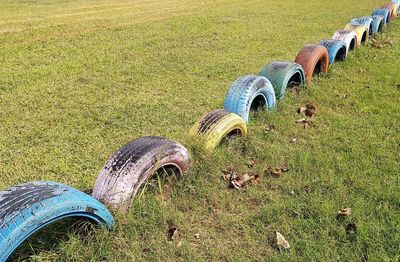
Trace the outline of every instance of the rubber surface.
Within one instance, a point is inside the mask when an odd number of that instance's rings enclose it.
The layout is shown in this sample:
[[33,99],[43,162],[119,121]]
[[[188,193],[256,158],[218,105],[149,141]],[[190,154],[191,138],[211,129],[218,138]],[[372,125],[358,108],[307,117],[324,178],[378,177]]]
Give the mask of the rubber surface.
[[383,28],[385,24],[385,21],[383,16],[370,16],[371,19],[373,19],[373,23],[372,28],[373,34],[383,31]]
[[166,167],[172,167],[182,173],[186,172],[189,168],[190,156],[188,150],[183,146],[173,141],[161,137],[153,136],[148,136],[137,139],[125,145],[111,156],[102,169],[96,180],[92,195],[95,198],[110,206],[112,209],[124,212],[128,211],[133,199],[143,182],[161,168]]
[[392,3],[388,3],[381,6],[382,9],[388,9],[390,14],[391,20],[395,19],[397,17],[398,13],[398,8],[399,8],[398,4]]
[[243,119],[239,116],[233,113],[227,111],[223,109],[217,109],[203,115],[193,126],[190,131],[190,136],[194,139],[202,143],[204,148],[207,152],[211,152],[221,143],[222,139],[226,137],[232,135],[247,136],[247,128],[246,124]]
[[328,72],[329,62],[329,57],[327,49],[324,46],[311,44],[312,45],[307,45],[302,48],[296,57],[295,62],[301,65],[305,73],[306,80],[310,83],[314,74],[318,74],[320,73],[325,74]]
[[5,261],[20,244],[30,236],[42,228],[54,222],[67,217],[82,217],[110,228],[113,227],[114,222],[111,213],[100,203],[90,196],[78,190],[60,183],[45,181],[37,181],[23,184],[6,189],[0,192],[0,261]]
[[390,2],[398,5],[397,11],[398,16],[400,12],[400,0],[393,0]]
[[274,108],[276,103],[275,93],[272,85],[268,79],[262,76],[249,75],[247,76],[241,77],[234,82],[231,86],[225,98],[224,103],[224,109],[229,112],[235,113],[241,117],[247,122],[248,122],[250,111],[252,108],[269,109]]
[[372,14],[372,16],[383,16],[384,18],[385,25],[389,23],[391,19],[390,15],[390,11],[387,9],[383,9],[379,8],[381,9],[375,9]]
[[352,30],[339,30],[335,32],[332,37],[333,40],[340,40],[344,42],[346,46],[346,49],[347,53],[351,50],[355,49],[357,46],[357,37],[356,33]]
[[275,92],[276,99],[283,99],[285,94],[286,88],[294,86],[303,86],[305,81],[305,74],[303,69],[301,65],[296,63],[290,62],[273,62],[265,65],[260,71],[259,75],[263,76],[270,80]]
[[356,33],[357,37],[357,45],[359,46],[364,43],[366,43],[369,37],[368,27],[366,26],[358,25],[354,25],[348,24],[345,26],[345,30],[352,30]]
[[370,35],[372,35],[374,33],[373,30],[373,26],[374,20],[370,17],[363,17],[361,18],[355,18],[350,21],[350,24],[354,26],[359,26],[359,25],[363,26],[367,26],[369,34]]
[[335,62],[336,61],[342,61],[346,59],[347,54],[347,50],[346,45],[343,41],[339,40],[335,40],[329,39],[331,40],[324,40],[320,41],[320,45],[321,45],[327,48],[329,56],[329,63],[331,64]]

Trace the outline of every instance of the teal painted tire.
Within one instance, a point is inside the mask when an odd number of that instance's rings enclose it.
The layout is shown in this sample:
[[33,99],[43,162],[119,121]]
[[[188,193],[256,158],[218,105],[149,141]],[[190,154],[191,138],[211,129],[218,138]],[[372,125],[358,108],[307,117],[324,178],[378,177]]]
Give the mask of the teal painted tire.
[[305,81],[305,74],[303,69],[301,65],[297,63],[289,62],[283,62],[277,61],[279,62],[274,62],[267,64],[263,67],[259,73],[260,76],[263,76],[270,80],[275,92],[276,99],[283,99],[287,88],[294,86],[303,86]]

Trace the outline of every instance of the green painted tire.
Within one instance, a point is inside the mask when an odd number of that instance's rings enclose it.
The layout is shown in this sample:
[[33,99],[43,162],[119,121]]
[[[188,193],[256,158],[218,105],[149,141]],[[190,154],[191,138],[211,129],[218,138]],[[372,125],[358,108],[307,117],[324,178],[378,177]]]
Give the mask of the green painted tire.
[[276,98],[279,99],[283,99],[285,94],[286,89],[295,85],[299,86],[303,86],[305,81],[305,74],[303,69],[301,65],[297,63],[287,62],[271,62],[273,63],[266,64],[261,70],[259,74],[261,76],[263,76],[269,79],[274,89]]

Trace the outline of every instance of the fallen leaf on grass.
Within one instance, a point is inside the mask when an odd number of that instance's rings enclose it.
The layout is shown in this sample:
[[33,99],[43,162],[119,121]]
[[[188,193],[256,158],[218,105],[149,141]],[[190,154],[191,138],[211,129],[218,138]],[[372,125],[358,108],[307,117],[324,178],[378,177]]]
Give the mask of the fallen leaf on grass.
[[352,213],[352,209],[350,208],[343,208],[345,209],[340,209],[338,212],[338,216],[345,217],[347,217],[351,215]]
[[349,223],[351,224],[347,224],[345,229],[347,234],[355,234],[357,231],[357,227],[355,223]]
[[178,248],[182,246],[182,241],[180,239],[180,235],[177,227],[171,227],[168,231],[168,237],[169,241],[171,241],[175,243]]
[[250,159],[247,164],[249,168],[255,168],[257,163],[254,159]]
[[279,249],[281,248],[285,249],[289,249],[290,248],[290,244],[289,243],[282,234],[277,231],[276,232],[276,244]]
[[250,175],[248,174],[240,175],[236,172],[228,172],[223,175],[224,180],[228,182],[228,187],[231,188],[240,189],[246,186],[248,182],[258,183],[259,181],[259,175]]
[[267,170],[264,172],[268,175],[275,176],[273,177],[278,177],[282,176],[282,174],[287,172],[289,171],[289,167],[288,169],[287,165],[284,165],[280,167],[273,167],[269,166]]
[[301,107],[296,111],[300,114],[302,114],[306,116],[311,118],[316,112],[316,105],[315,107],[314,103],[310,102],[309,103],[304,106],[305,107]]
[[276,129],[274,125],[268,125],[264,128],[264,132],[267,133],[275,131],[275,129]]
[[171,241],[175,241],[175,242],[179,240],[179,232],[177,228],[175,227],[173,227],[169,229],[168,232],[168,239]]
[[306,129],[310,126],[313,126],[314,125],[313,121],[306,119],[303,118],[303,119],[296,120],[295,122],[299,124],[302,124],[305,130]]

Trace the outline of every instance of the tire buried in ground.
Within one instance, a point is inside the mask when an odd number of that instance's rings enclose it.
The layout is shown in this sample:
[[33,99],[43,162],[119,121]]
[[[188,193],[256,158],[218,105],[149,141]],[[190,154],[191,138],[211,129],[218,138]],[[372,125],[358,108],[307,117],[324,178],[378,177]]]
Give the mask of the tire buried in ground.
[[398,4],[392,3],[388,3],[381,6],[382,9],[386,9],[389,10],[391,20],[393,20],[397,17],[398,13]]
[[324,40],[320,41],[320,45],[321,45],[327,48],[329,56],[329,63],[332,64],[336,61],[342,61],[346,59],[347,54],[347,50],[346,45],[343,41],[339,40],[335,40],[329,39],[331,40]]
[[245,121],[239,116],[233,113],[227,111],[223,109],[217,109],[203,115],[193,126],[190,131],[190,136],[195,140],[201,143],[206,152],[210,153],[220,144],[223,139],[230,138],[233,136],[247,136],[247,127]]
[[149,136],[139,138],[125,145],[111,156],[102,169],[96,180],[92,195],[95,198],[110,206],[114,210],[125,212],[129,209],[133,199],[141,185],[152,175],[160,169],[174,169],[176,173],[181,174],[187,171],[189,167],[190,157],[188,150],[183,146],[173,141],[161,137],[153,136]]
[[329,58],[327,49],[323,46],[319,45],[310,44],[303,47],[298,54],[295,60],[295,62],[301,65],[305,73],[306,80],[310,83],[314,75],[321,74],[325,74],[328,72],[329,62]]
[[44,227],[52,223],[68,217],[72,217],[85,218],[110,228],[113,227],[114,221],[112,216],[106,207],[90,196],[74,188],[58,183],[46,181],[35,181],[27,183],[20,184],[2,191],[0,193],[0,261],[4,261],[30,236]]
[[259,75],[263,76],[270,80],[275,92],[276,99],[283,99],[287,88],[290,88],[294,86],[303,86],[305,81],[305,74],[303,69],[301,65],[297,63],[289,62],[283,62],[277,61],[279,62],[274,62],[267,64],[263,67],[259,73]]
[[346,46],[346,53],[347,53],[352,50],[354,50],[357,46],[357,37],[356,33],[352,30],[339,30],[335,32],[332,37],[333,40],[339,40],[344,42]]
[[345,26],[345,30],[352,30],[356,33],[357,37],[357,45],[360,46],[362,45],[360,44],[365,44],[367,41],[369,37],[369,30],[367,26],[361,25],[354,25],[348,24]]
[[372,35],[377,32],[374,32],[373,30],[373,26],[374,20],[370,17],[364,17],[360,18],[355,18],[350,21],[350,24],[354,26],[359,26],[359,25],[363,26],[367,26],[369,34],[370,35]]
[[372,14],[372,16],[383,16],[384,18],[384,23],[385,25],[389,23],[391,19],[390,15],[390,11],[388,9],[384,9],[380,8],[381,9],[375,9]]
[[373,21],[372,30],[374,35],[375,34],[379,32],[383,31],[383,28],[385,24],[384,17],[382,16],[378,16],[379,15],[375,16],[370,16]]
[[263,109],[267,108],[268,109],[274,108],[276,103],[275,93],[273,87],[271,83],[266,77],[253,75],[249,75],[247,76],[241,77],[234,82],[231,86],[225,98],[224,103],[224,109],[229,112],[235,113],[241,117],[248,123],[249,115],[251,110]]

